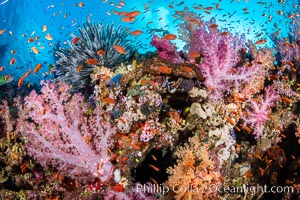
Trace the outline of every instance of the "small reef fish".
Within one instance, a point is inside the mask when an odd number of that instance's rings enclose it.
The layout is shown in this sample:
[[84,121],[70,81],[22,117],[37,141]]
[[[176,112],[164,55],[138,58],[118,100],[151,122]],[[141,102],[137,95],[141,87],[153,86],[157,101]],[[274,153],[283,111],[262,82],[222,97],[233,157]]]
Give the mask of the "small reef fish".
[[29,38],[28,41],[29,43],[34,42],[34,38]]
[[171,74],[172,70],[170,67],[164,66],[160,66],[158,67],[157,68],[157,69],[160,73],[165,74]]
[[31,49],[31,53],[32,52],[36,54],[39,54],[39,51],[37,47],[33,46]]
[[34,75],[35,74],[41,69],[42,65],[43,64],[37,64],[35,67],[33,73],[34,71]]
[[124,22],[131,22],[136,20],[136,18],[134,17],[124,17],[120,19]]
[[108,82],[108,85],[111,87],[118,85],[121,78],[123,74],[119,73],[117,74],[111,78]]
[[170,40],[174,40],[177,39],[177,36],[173,34],[168,34],[164,36],[163,35],[162,39]]
[[92,59],[87,59],[86,62],[87,64],[92,65],[97,65],[99,63],[97,59],[94,59],[90,58]]
[[191,52],[188,54],[188,58],[196,58],[200,57],[200,53],[196,52]]
[[212,24],[208,26],[213,29],[219,28],[218,27],[218,25],[216,24]]
[[262,44],[266,43],[266,39],[260,39],[262,40],[258,40],[255,44]]
[[135,35],[135,36],[139,35],[143,33],[141,30],[136,30],[132,32],[130,32],[131,35]]
[[19,79],[18,83],[18,87],[21,87],[23,83],[26,76],[24,75]]
[[78,43],[80,39],[80,37],[76,37],[72,39],[72,44],[74,45]]
[[142,13],[139,11],[133,11],[128,13],[124,16],[131,17],[135,17],[139,15],[140,14]]
[[3,75],[5,76],[0,76],[0,86],[11,82],[15,79],[10,75]]
[[48,32],[46,36],[45,37],[45,38],[50,41],[54,39],[52,37]]
[[79,65],[77,68],[77,72],[80,72],[83,67],[83,65]]
[[118,45],[113,45],[113,47],[118,53],[122,54],[126,54],[126,50],[122,47]]
[[105,54],[105,51],[100,49],[100,50],[97,51],[97,55],[101,55]]
[[117,102],[116,101],[116,100],[112,98],[108,97],[107,97],[102,100],[106,103],[112,104]]
[[147,165],[156,171],[160,171],[161,170],[157,167],[151,164]]
[[47,25],[43,25],[42,30],[42,32],[46,32],[48,29]]
[[12,58],[10,62],[10,66],[11,65],[15,64],[16,60],[16,58]]

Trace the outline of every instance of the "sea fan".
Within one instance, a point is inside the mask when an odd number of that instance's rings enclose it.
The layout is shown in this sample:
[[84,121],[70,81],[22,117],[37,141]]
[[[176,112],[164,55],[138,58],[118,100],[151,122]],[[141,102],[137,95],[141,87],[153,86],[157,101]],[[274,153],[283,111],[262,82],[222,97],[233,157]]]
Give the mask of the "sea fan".
[[[77,91],[84,88],[90,84],[90,75],[97,65],[103,65],[107,67],[111,67],[129,58],[132,54],[134,50],[132,46],[130,45],[131,41],[127,39],[128,33],[124,27],[119,26],[115,29],[114,23],[108,24],[105,26],[98,22],[93,23],[91,22],[85,22],[79,28],[80,36],[72,41],[68,41],[70,48],[66,49],[60,47],[56,53],[58,58],[57,65],[53,69],[57,77],[56,80],[64,82],[72,86],[73,91]],[[123,55],[115,50],[114,45],[121,46],[126,51]],[[88,58],[98,62],[91,64],[87,63]]]

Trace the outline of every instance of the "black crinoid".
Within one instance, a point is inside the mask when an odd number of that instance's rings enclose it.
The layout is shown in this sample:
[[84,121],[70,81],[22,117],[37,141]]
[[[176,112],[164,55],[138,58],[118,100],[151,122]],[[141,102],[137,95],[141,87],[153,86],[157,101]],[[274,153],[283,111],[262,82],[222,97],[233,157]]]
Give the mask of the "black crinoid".
[[[59,59],[53,69],[56,77],[55,80],[65,82],[72,86],[74,92],[91,86],[90,75],[97,66],[101,66],[112,67],[117,64],[128,60],[135,50],[131,44],[133,43],[128,38],[128,31],[123,27],[119,26],[115,28],[113,23],[105,25],[98,22],[87,22],[82,24],[82,26],[78,28],[80,35],[77,39],[79,41],[67,41],[70,47],[66,49],[66,48],[59,47],[55,55]],[[125,49],[126,53],[122,54],[115,50],[114,45],[122,46]],[[89,64],[88,59],[93,61],[97,61],[97,64]]]

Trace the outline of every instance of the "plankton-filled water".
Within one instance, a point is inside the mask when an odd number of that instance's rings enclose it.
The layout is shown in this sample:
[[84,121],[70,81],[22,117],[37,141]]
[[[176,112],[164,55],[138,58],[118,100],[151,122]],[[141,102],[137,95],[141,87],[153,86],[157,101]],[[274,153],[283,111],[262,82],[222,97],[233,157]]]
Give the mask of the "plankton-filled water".
[[120,0],[79,1],[34,1],[0,0],[0,195],[0,199],[105,199],[109,200],[182,199],[244,199],[300,199],[300,23],[299,0],[260,1],[256,0],[170,1],[149,0],[145,1]]

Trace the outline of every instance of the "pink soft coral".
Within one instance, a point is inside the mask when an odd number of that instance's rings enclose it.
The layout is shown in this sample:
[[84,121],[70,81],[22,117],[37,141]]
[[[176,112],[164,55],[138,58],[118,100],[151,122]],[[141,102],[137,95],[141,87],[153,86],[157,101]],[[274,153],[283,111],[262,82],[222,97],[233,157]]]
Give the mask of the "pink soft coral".
[[205,85],[212,90],[210,96],[213,100],[216,99],[222,98],[225,91],[226,92],[231,93],[234,88],[237,93],[241,90],[242,86],[252,79],[255,72],[259,69],[259,65],[256,64],[250,68],[247,68],[246,65],[242,66],[238,66],[238,64],[242,59],[240,55],[240,51],[244,48],[243,38],[241,38],[234,36],[230,33],[223,34],[214,27],[214,25],[209,25],[215,23],[212,19],[210,22],[195,30],[191,35],[190,52],[198,52],[202,54],[203,58],[203,62],[199,66],[202,73],[205,78]]
[[26,112],[25,118],[21,118],[18,123],[19,130],[21,134],[27,137],[26,147],[29,154],[35,158],[38,162],[44,166],[52,164],[59,168],[65,175],[80,175],[86,179],[98,177],[103,181],[107,181],[111,177],[111,173],[113,169],[113,165],[108,154],[107,149],[110,144],[109,139],[116,131],[109,122],[102,117],[103,112],[100,108],[96,108],[92,114],[88,114],[89,106],[84,100],[83,96],[79,94],[75,94],[71,97],[68,86],[64,84],[57,85],[53,83],[44,83],[40,95],[33,91],[25,99],[25,104],[24,108],[20,108],[20,112]]
[[265,123],[268,121],[269,117],[269,113],[271,112],[271,108],[275,105],[275,102],[281,97],[277,94],[276,94],[272,86],[269,86],[265,88],[265,92],[264,97],[262,95],[258,97],[258,100],[249,99],[248,102],[250,105],[250,107],[244,115],[243,118],[245,124],[254,130],[253,133],[254,134],[256,139],[258,139],[262,136]]
[[156,35],[154,35],[151,42],[151,45],[157,48],[158,55],[163,59],[172,63],[183,63],[183,59],[181,58],[179,52],[178,54],[176,46],[166,39],[160,38]]

